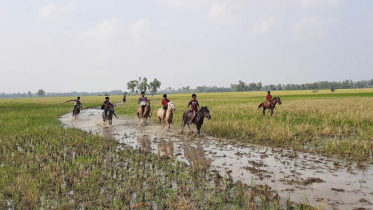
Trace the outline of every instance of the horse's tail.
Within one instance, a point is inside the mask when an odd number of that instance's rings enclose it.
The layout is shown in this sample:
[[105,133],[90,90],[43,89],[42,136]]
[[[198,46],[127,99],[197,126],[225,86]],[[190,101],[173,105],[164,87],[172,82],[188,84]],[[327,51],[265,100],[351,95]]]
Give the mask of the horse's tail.
[[263,106],[263,103],[262,103],[257,107],[260,108]]

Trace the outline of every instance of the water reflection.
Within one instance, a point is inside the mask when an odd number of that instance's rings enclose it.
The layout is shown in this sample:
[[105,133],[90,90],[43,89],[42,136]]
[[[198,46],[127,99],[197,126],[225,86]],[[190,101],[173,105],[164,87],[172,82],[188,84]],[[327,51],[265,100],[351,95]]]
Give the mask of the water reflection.
[[184,154],[186,158],[194,168],[201,170],[206,170],[211,167],[212,159],[210,159],[206,158],[204,149],[202,144],[199,142],[198,144],[197,142],[197,147],[194,147],[190,145],[185,145],[184,148]]
[[149,136],[141,136],[143,137],[139,137],[138,136],[137,141],[139,145],[143,150],[148,152],[151,151],[151,141]]
[[171,158],[175,157],[174,156],[174,146],[172,141],[167,141],[169,142],[163,141],[162,141],[158,143],[158,155],[163,156],[167,156]]

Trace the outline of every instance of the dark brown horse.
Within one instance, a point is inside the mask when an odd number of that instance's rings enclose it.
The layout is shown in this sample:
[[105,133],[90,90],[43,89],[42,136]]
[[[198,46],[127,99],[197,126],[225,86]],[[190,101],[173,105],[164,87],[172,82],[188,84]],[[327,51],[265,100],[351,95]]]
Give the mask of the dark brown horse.
[[150,104],[150,100],[147,100],[146,103],[146,105],[144,109],[144,113],[142,113],[142,110],[140,106],[137,110],[137,115],[139,119],[142,119],[142,123],[145,123],[146,122],[148,117],[151,117],[150,113],[151,111]]
[[263,115],[265,115],[265,110],[267,109],[271,109],[271,117],[273,114],[273,110],[278,102],[279,105],[282,105],[282,103],[279,97],[276,97],[274,98],[270,101],[266,101],[260,104],[258,107],[259,108],[263,107]]
[[81,103],[77,103],[75,106],[74,110],[73,111],[73,115],[75,118],[76,119],[77,119],[80,112],[81,107],[82,107]]
[[[200,129],[201,129],[205,116],[207,119],[211,119],[211,117],[209,111],[207,107],[202,107],[199,111],[198,110],[194,119],[191,123],[195,124],[197,128],[197,133],[200,134]],[[182,122],[182,130],[181,132],[182,134],[186,124],[189,128],[190,129],[188,122],[190,122],[193,116],[193,112],[192,112],[189,110],[184,112]]]

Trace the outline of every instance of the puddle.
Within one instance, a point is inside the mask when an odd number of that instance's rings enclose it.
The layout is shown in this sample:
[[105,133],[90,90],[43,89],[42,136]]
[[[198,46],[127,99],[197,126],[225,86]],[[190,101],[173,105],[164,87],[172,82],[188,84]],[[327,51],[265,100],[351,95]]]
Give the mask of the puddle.
[[194,124],[192,127],[193,131],[186,134],[179,134],[179,126],[173,124],[171,130],[161,129],[160,125],[152,122],[142,127],[137,120],[120,118],[113,120],[113,125],[103,124],[101,116],[101,110],[95,109],[82,110],[77,120],[69,114],[63,115],[60,119],[64,126],[78,128],[108,138],[114,138],[120,142],[133,147],[151,151],[156,154],[168,156],[178,161],[183,161],[196,167],[200,167],[219,172],[221,176],[231,176],[235,181],[239,180],[249,185],[253,183],[258,184],[267,184],[280,195],[283,200],[288,198],[297,203],[305,202],[315,207],[323,206],[327,209],[351,209],[358,208],[373,209],[373,169],[370,165],[363,170],[354,163],[349,163],[335,158],[325,157],[312,153],[300,153],[284,147],[275,148],[252,145],[228,144],[226,140],[196,134]]

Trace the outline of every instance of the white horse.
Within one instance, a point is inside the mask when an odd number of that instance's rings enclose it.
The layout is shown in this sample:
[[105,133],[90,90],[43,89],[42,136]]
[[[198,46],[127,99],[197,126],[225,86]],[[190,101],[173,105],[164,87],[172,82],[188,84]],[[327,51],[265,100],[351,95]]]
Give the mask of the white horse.
[[157,116],[162,126],[163,127],[164,127],[164,123],[166,123],[168,124],[168,128],[170,128],[170,124],[172,123],[173,117],[173,112],[177,110],[172,102],[168,102],[168,109],[167,107],[165,118],[164,115],[164,111],[166,111],[162,108],[159,108],[157,111]]

